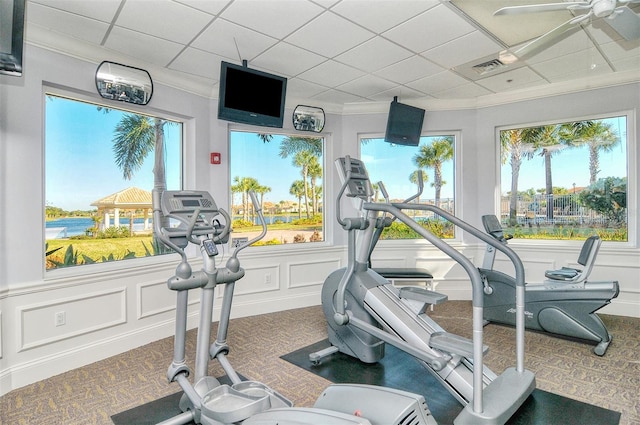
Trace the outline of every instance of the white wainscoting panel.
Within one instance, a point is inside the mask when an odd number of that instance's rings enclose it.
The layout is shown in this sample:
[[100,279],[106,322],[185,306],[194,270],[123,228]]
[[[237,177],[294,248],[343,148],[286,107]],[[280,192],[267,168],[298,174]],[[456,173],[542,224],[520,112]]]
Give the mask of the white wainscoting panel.
[[[176,308],[176,296],[177,292],[169,289],[165,281],[161,282],[145,283],[138,284],[136,288],[137,294],[137,305],[136,307],[138,320],[171,311]],[[192,290],[189,294],[189,305],[193,305],[199,303],[199,299],[200,291]]]
[[288,263],[288,273],[289,277],[288,282],[288,288],[297,288],[318,285],[322,285],[329,274],[341,267],[341,263],[340,259],[325,259],[327,260],[305,261]]
[[[277,265],[259,266],[243,266],[246,275],[243,278],[236,282],[234,292],[234,297],[243,295],[267,292],[276,291],[280,288],[280,267]],[[219,285],[218,297],[222,297],[224,285]]]
[[[84,294],[81,296],[56,300],[17,308],[18,329],[22,329],[18,336],[18,352],[53,343],[59,341],[126,323],[126,287],[121,287],[103,291]],[[56,314],[63,314],[65,324],[56,327]]]

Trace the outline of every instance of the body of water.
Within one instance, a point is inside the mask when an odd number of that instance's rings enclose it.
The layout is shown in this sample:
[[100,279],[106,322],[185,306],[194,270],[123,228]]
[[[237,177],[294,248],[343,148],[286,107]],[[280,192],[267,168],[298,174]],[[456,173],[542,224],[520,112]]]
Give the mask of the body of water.
[[[53,239],[62,238],[79,235],[85,235],[87,229],[93,227],[94,223],[91,218],[81,217],[74,217],[72,218],[63,218],[46,222],[46,239]],[[144,218],[135,218],[133,228],[134,231],[144,231]],[[121,217],[119,221],[121,227],[122,226],[129,227],[129,217]],[[152,220],[149,218],[149,225],[152,226]]]
[[[273,224],[277,221],[280,221],[284,223],[289,223],[293,221],[298,219],[297,213],[296,215],[284,216],[273,216],[265,215],[264,217],[267,224]],[[250,221],[251,219],[255,225],[259,225],[260,222],[257,216],[255,217],[250,217]],[[241,220],[244,218],[240,215],[235,215],[237,216],[233,216],[233,220]],[[302,218],[307,217],[303,213]]]

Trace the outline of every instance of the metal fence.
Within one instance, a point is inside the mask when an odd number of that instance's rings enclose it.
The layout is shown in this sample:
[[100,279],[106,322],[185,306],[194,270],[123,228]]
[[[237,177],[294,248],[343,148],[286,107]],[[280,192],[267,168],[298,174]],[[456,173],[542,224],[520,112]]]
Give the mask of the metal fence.
[[[609,219],[604,215],[584,206],[580,204],[578,194],[551,195],[549,196],[543,194],[532,197],[518,197],[516,209],[517,223],[524,225],[573,225],[594,226],[603,227],[609,224]],[[511,197],[501,197],[500,209],[502,222],[505,223],[509,222]],[[626,225],[627,219],[625,214],[624,222]]]

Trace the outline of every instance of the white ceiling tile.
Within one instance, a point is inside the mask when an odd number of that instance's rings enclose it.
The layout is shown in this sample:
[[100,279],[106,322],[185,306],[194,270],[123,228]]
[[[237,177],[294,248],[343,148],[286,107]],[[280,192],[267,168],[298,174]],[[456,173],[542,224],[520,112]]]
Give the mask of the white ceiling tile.
[[541,50],[530,56],[525,58],[526,63],[533,64],[564,56],[593,47],[593,43],[584,32],[577,29],[573,29],[565,33],[550,44],[545,45]]
[[[167,0],[155,0],[151,3],[143,1],[130,1],[126,2],[116,22],[118,26],[179,43],[186,44],[192,40],[213,18],[210,14],[200,12],[190,7]],[[159,21],[163,25],[158,25]]]
[[186,48],[172,63],[168,68],[204,77],[214,81],[218,81],[220,77],[220,62],[226,59],[214,54],[193,48]]
[[[596,87],[608,84],[610,74],[620,71],[622,80],[634,79],[640,68],[640,40],[624,41],[606,20],[595,19],[576,26],[530,56],[481,76],[472,66],[496,58],[502,44],[511,46],[534,38],[572,17],[568,11],[501,17],[492,15],[501,6],[549,2],[548,0],[138,0],[27,0],[26,41],[94,62],[111,51],[120,57],[165,77],[174,85],[209,96],[216,91],[220,60],[235,62],[246,59],[251,67],[289,77],[291,95],[317,103],[329,102],[335,104],[376,100],[385,101],[394,95],[409,98],[428,98],[436,92],[438,98],[483,96],[484,90],[499,92],[525,88],[550,85],[575,79],[571,87]],[[640,15],[640,3],[626,3],[633,12]]]
[[[321,63],[327,59],[316,54],[286,43],[282,42],[271,48],[254,59],[250,64],[260,68],[263,68],[284,76],[295,76]],[[295,58],[295,60],[290,59]]]
[[403,48],[380,37],[376,37],[334,58],[341,62],[367,72],[374,72],[401,60],[405,59],[411,56],[411,52]]
[[536,73],[527,67],[522,67],[517,69],[505,72],[498,75],[488,77],[476,80],[476,83],[494,92],[500,92],[529,87],[535,84],[545,84],[546,82]]
[[460,86],[455,87],[439,92],[433,94],[434,97],[447,99],[448,98],[458,99],[463,98],[468,98],[469,96],[476,97],[487,95],[491,94],[491,92],[483,87],[477,85],[473,83],[467,83],[466,85]]
[[359,97],[355,95],[331,89],[331,90],[326,91],[312,97],[312,100],[339,104],[352,103],[365,101],[366,99]]
[[72,36],[90,43],[99,44],[101,43],[109,27],[107,23],[54,9],[37,4],[29,4],[29,19],[31,23],[38,25],[49,30],[55,31]]
[[300,100],[309,99],[321,93],[325,92],[329,90],[328,88],[320,85],[297,78],[293,78],[288,80],[287,85],[287,99]]
[[438,64],[445,68],[451,68],[466,63],[475,59],[481,57],[495,53],[497,55],[502,50],[501,46],[479,31],[475,31],[422,53],[421,55]]
[[173,0],[175,1],[189,6],[202,11],[206,12],[210,14],[215,15],[219,14],[222,9],[229,4],[233,0]]
[[439,0],[378,0],[374,1],[368,0],[343,0],[331,10],[379,34],[439,4]]
[[292,44],[320,54],[330,58],[340,54],[373,37],[374,33],[364,29],[331,12],[326,12],[289,36],[285,40]]
[[318,15],[323,12],[323,8],[308,1],[294,0],[282,0],[267,2],[263,0],[235,0],[227,9],[222,12],[221,16],[231,21],[279,39],[283,38],[302,26]]
[[27,15],[30,20],[31,4],[40,4],[82,16],[91,18],[105,22],[111,22],[113,19],[121,3],[121,0],[80,1],[76,0],[32,0],[27,8]]
[[322,7],[329,8],[340,1],[341,0],[311,0],[312,2],[317,4],[321,6]]
[[150,63],[162,66],[166,65],[185,47],[180,44],[119,27],[114,27],[110,33],[105,45],[107,48],[121,52],[125,54]]
[[336,89],[357,95],[366,98],[377,93],[391,89],[397,86],[396,84],[384,79],[371,75],[366,75],[364,76],[341,85]]
[[418,55],[414,55],[409,58],[393,64],[380,70],[375,72],[375,75],[403,84],[431,75],[432,75],[445,71],[442,67],[433,63]]
[[469,16],[490,32],[498,39],[504,42],[506,46],[513,46],[538,37],[543,34],[562,24],[574,16],[567,10],[560,11],[528,14],[494,16],[494,12],[503,7],[512,6],[519,6],[529,4],[552,3],[548,0],[493,0],[489,1],[467,0],[449,0],[453,5]]
[[611,72],[611,68],[600,54],[594,49],[590,49],[570,54],[547,61],[531,65],[531,67],[549,81],[554,82],[565,81],[571,78],[583,78],[594,75]]
[[364,72],[338,62],[332,60],[328,60],[315,67],[308,70],[298,75],[299,78],[322,85],[326,87],[334,87],[365,75]]
[[412,99],[419,99],[430,98],[430,97],[419,91],[401,85],[385,91],[369,96],[370,99],[376,101],[391,101],[396,95],[400,102]]
[[194,47],[229,58],[239,61],[244,59],[251,60],[264,51],[275,44],[278,40],[256,32],[246,28],[222,19],[216,19],[213,23],[204,30],[191,44]]
[[613,65],[616,71],[634,71],[638,73],[640,69],[640,55],[635,57],[623,58],[613,61]]
[[449,9],[443,5],[439,5],[384,33],[385,37],[417,53],[425,51],[474,31],[474,27]]
[[631,59],[640,59],[640,39],[628,41],[623,40],[613,41],[601,44],[600,47],[606,57],[613,62],[620,60]]
[[417,80],[407,84],[407,86],[430,95],[434,93],[449,89],[454,87],[461,86],[468,83],[467,80],[449,71],[445,71],[438,74]]

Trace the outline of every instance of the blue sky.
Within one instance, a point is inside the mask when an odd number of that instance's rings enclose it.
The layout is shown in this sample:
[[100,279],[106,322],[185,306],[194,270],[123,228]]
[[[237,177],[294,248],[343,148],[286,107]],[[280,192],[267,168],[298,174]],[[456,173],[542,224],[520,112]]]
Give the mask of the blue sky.
[[[60,98],[48,98],[46,104],[46,204],[69,210],[93,210],[90,204],[103,197],[131,186],[151,190],[153,183],[153,156],[149,155],[141,168],[130,181],[124,180],[114,161],[112,146],[113,132],[123,113],[114,109],[105,114],[93,105]],[[292,165],[292,158],[281,159],[278,154],[282,136],[277,136],[269,143],[263,143],[254,132],[233,132],[230,150],[231,166],[230,177],[255,177],[261,185],[272,187],[264,197],[265,201],[276,203],[282,200],[298,201],[288,192],[292,182],[301,178],[300,169]],[[391,145],[376,139],[362,146],[361,156],[367,165],[372,182],[383,181],[391,197],[396,199],[410,197],[417,188],[409,182],[409,176],[416,168],[412,160],[419,148]],[[586,148],[565,150],[552,158],[553,185],[570,189],[574,183],[579,187],[588,185],[588,154]],[[601,153],[599,177],[626,176],[626,135],[624,118],[607,120],[615,126],[623,142],[610,153]],[[177,189],[180,184],[180,126],[165,126],[168,188]],[[519,190],[544,188],[544,161],[537,157],[523,163],[519,183]],[[453,197],[454,184],[453,161],[443,167],[443,175],[446,182],[441,191],[441,198]],[[422,198],[434,198],[433,171],[427,170],[428,179]],[[510,189],[510,166],[506,163],[501,169],[503,193]],[[327,163],[325,172],[335,172],[331,158]]]
[[[95,105],[59,98],[46,97],[46,132],[45,136],[46,152],[46,205],[54,206],[69,210],[85,210],[96,209],[89,204],[103,197],[132,186],[151,191],[153,185],[153,155],[149,155],[140,169],[135,174],[131,180],[125,180],[115,163],[112,148],[113,131],[124,113],[113,109],[106,113],[98,110]],[[171,126],[165,125],[166,156],[168,164],[166,168],[168,188],[179,188],[180,164],[180,126]]]
[[[415,147],[389,144],[382,139],[373,139],[361,146],[361,158],[365,162],[370,179],[374,183],[382,181],[391,199],[405,199],[415,194],[417,190],[417,186],[409,180],[410,176],[417,168],[413,162],[413,158],[419,151],[419,147]],[[454,185],[453,161],[449,161],[443,164],[442,173],[443,179],[446,183],[441,187],[441,199],[453,197]],[[431,186],[434,180],[433,169],[422,171],[428,176],[421,199],[434,199],[436,190]],[[430,143],[431,138],[421,137],[420,146]]]

